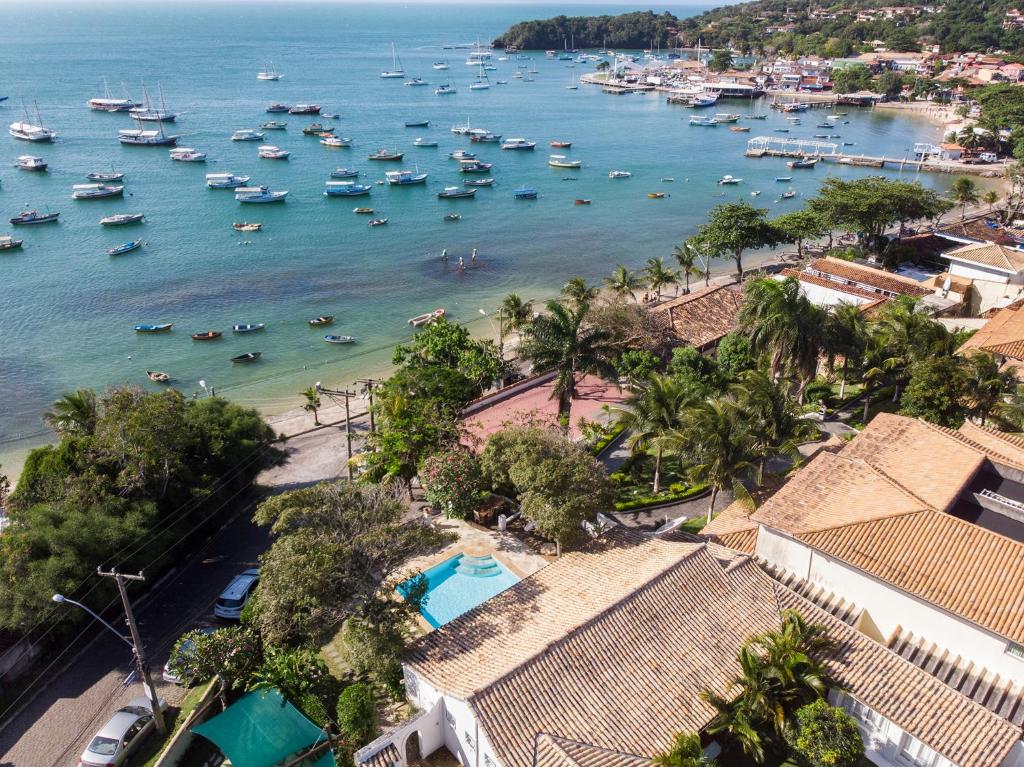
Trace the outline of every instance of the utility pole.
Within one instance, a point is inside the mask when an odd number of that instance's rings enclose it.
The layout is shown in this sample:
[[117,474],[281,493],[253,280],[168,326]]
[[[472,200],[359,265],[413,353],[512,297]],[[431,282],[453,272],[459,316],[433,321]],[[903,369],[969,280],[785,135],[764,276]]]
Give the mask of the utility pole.
[[364,388],[364,392],[368,398],[370,429],[371,434],[375,432],[375,417],[373,403],[373,392],[375,387],[380,383],[380,379],[367,378],[363,379],[356,379],[355,384],[363,384]]
[[332,390],[324,387],[318,381],[315,385],[316,390],[331,399],[337,402],[337,398],[344,398],[346,429],[347,453],[347,459],[346,463],[347,467],[348,477],[350,481],[354,478],[351,461],[352,457],[352,438],[350,412],[349,402],[350,398],[357,397],[359,393],[346,390]]
[[113,570],[106,573],[97,567],[97,575],[104,577],[113,577],[117,584],[124,607],[126,618],[132,640],[133,650],[149,696],[157,732],[163,736],[168,732],[155,687],[151,678],[149,667],[145,659],[143,645],[127,593],[125,584],[125,580],[138,581],[145,581],[144,577],[141,572],[137,575],[125,575]]

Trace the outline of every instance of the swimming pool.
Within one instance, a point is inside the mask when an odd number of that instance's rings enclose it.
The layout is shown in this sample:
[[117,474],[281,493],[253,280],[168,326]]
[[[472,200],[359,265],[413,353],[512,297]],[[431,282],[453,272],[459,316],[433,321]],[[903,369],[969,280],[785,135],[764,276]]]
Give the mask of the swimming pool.
[[[420,613],[434,628],[438,628],[517,583],[520,579],[489,554],[478,557],[460,553],[423,572],[428,582],[427,596],[421,607]],[[412,578],[398,585],[396,590],[403,596],[407,594]]]

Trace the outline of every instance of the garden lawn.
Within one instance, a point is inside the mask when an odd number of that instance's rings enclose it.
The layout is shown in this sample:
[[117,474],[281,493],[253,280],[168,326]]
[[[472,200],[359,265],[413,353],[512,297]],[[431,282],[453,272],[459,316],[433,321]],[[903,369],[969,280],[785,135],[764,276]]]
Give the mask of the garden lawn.
[[654,459],[648,455],[630,456],[620,470],[610,475],[613,485],[614,502],[616,511],[630,511],[642,508],[689,499],[706,492],[708,486],[690,484],[682,469],[668,460],[663,460],[661,475],[661,488],[658,494],[653,493],[653,481]]

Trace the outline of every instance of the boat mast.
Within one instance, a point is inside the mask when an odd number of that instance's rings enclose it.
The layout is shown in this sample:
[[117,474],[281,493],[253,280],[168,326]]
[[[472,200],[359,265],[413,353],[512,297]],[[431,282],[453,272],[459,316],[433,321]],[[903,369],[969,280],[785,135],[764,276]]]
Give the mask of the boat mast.
[[40,128],[43,128],[43,125],[40,114],[37,100],[34,100],[34,105],[36,113],[36,117],[37,123]]

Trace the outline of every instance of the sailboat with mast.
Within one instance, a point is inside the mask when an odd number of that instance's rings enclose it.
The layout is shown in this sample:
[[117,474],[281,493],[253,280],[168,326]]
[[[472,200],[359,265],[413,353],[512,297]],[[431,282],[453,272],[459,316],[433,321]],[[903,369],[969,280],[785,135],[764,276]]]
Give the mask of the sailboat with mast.
[[136,121],[138,127],[134,129],[121,129],[118,133],[119,142],[126,145],[147,146],[175,146],[180,136],[165,133],[163,127],[163,121],[157,121],[157,129],[143,129],[142,123],[135,114],[131,115]]
[[161,108],[157,109],[151,106],[148,91],[144,83],[142,85],[144,100],[142,106],[135,107],[128,110],[134,119],[141,121],[156,122],[174,122],[178,114],[167,111],[164,101],[164,96],[161,83],[158,84]]
[[12,137],[21,140],[36,143],[52,142],[56,136],[55,132],[43,126],[37,102],[34,102],[36,114],[36,122],[31,124],[27,109],[23,100],[24,120],[12,123],[9,127],[9,132]]
[[470,85],[469,90],[486,90],[490,88],[490,83],[484,68],[482,60],[479,65],[479,71],[475,82]]
[[116,98],[112,96],[106,79],[104,79],[104,96],[101,98],[93,98],[89,100],[88,105],[93,110],[109,112],[120,112],[127,111],[140,105],[129,98]]
[[406,77],[395,47],[394,43],[392,43],[392,68],[381,72],[379,76],[383,79],[398,79]]
[[277,81],[281,79],[282,75],[273,67],[272,63],[268,63],[264,69],[257,74],[257,79],[264,81]]

